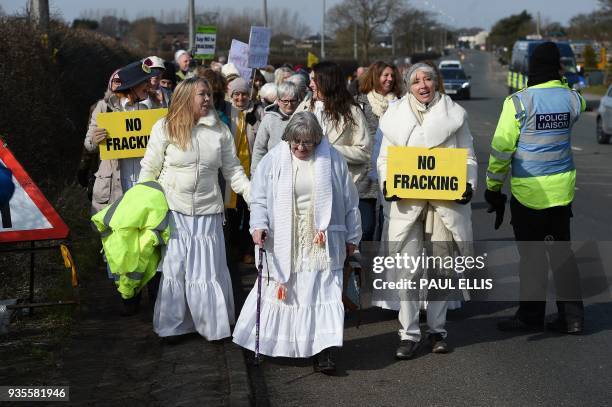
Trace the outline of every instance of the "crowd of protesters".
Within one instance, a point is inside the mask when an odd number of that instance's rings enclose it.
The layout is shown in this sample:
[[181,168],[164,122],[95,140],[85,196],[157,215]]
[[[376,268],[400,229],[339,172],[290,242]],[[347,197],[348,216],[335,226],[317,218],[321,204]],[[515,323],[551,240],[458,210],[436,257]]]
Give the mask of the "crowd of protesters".
[[[336,369],[332,349],[342,346],[347,281],[353,281],[357,266],[349,260],[359,255],[360,241],[398,242],[404,251],[419,255],[426,242],[438,242],[437,254],[461,253],[461,242],[472,241],[471,200],[476,183],[477,165],[465,110],[444,94],[441,76],[433,63],[417,63],[400,71],[395,65],[380,61],[357,70],[355,79],[349,82],[338,64],[326,60],[309,68],[287,66],[254,70],[251,78],[243,78],[233,64],[214,63],[193,69],[189,52],[177,50],[173,64],[152,56],[120,68],[111,75],[105,96],[94,106],[84,146],[92,153],[109,134],[96,123],[98,113],[145,109],[168,108],[167,116],[154,124],[145,157],[101,161],[94,178],[92,212],[114,203],[137,182],[157,181],[164,190],[169,210],[170,238],[164,248],[157,275],[147,286],[155,305],[153,323],[155,332],[170,344],[180,335],[196,332],[211,341],[229,337],[236,319],[228,259],[237,257],[245,264],[258,263],[265,277],[261,292],[254,286],[232,331],[235,343],[268,356],[313,357],[315,371],[332,372]],[[462,199],[451,201],[404,199],[386,194],[387,148],[394,145],[433,148],[467,148],[467,181]],[[432,353],[448,353],[445,324],[448,299],[424,302],[417,297],[373,302],[378,307],[399,310],[400,342],[395,355],[400,359],[412,358],[421,341],[419,314],[425,309]],[[139,294],[124,300],[124,315],[138,313]],[[254,258],[265,249],[262,265]]]

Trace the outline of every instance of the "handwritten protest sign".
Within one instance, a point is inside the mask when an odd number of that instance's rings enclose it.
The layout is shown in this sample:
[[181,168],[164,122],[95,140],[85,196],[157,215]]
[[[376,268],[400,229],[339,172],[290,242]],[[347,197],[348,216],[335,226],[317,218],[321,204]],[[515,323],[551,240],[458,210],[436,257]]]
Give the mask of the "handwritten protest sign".
[[249,39],[249,44],[248,67],[251,68],[260,68],[265,67],[268,63],[268,58],[270,51],[270,44],[272,33],[271,28],[252,26],[251,29]]
[[213,59],[215,54],[216,42],[216,34],[217,30],[215,26],[198,26],[195,38],[195,50],[194,59]]
[[241,77],[248,81],[251,77],[252,71],[248,66],[249,50],[249,44],[244,43],[240,41],[233,39],[231,45],[228,58],[228,63],[233,63],[238,70]]

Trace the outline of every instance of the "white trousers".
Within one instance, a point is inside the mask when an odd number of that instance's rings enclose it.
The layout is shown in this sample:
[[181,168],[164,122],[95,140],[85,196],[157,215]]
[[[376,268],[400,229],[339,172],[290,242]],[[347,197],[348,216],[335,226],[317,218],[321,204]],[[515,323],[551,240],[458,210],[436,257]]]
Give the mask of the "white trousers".
[[[386,240],[397,244],[402,253],[406,252],[410,255],[417,256],[422,252],[424,239],[432,242],[433,256],[443,256],[452,255],[454,246],[452,234],[444,225],[437,213],[430,207],[429,213],[423,218],[419,217],[416,222],[411,223],[394,220],[388,223]],[[398,319],[402,327],[399,331],[400,338],[404,340],[421,341],[421,332],[419,324],[420,302],[418,292],[411,292],[401,298]],[[445,329],[446,315],[448,307],[448,301],[428,301],[426,310],[427,316],[428,333],[440,333],[445,338],[448,333]],[[422,272],[404,274],[403,277],[410,279],[425,277]]]

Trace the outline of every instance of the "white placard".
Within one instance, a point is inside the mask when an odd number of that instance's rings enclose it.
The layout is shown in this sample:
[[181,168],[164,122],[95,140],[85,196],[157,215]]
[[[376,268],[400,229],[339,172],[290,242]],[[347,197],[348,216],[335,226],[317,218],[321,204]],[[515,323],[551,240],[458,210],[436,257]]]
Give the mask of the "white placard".
[[249,39],[249,44],[248,67],[253,68],[260,68],[265,67],[268,63],[268,58],[270,50],[270,44],[272,33],[271,28],[252,26],[251,29]]
[[244,43],[240,41],[233,39],[232,41],[230,50],[228,58],[228,63],[233,63],[240,73],[240,76],[246,80],[250,80],[252,72],[248,65],[249,53],[249,44]]

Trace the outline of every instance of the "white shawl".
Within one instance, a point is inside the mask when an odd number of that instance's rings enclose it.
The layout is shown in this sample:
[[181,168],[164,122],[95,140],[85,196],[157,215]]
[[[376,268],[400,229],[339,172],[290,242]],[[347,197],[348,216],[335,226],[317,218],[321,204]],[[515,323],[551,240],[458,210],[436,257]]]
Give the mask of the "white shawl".
[[[281,153],[278,165],[280,169],[274,211],[274,253],[277,258],[280,268],[278,272],[279,283],[283,284],[288,281],[293,263],[291,257],[292,252],[293,220],[294,209],[293,204],[293,192],[294,194],[292,159],[289,146],[281,149]],[[332,194],[330,145],[325,136],[314,152],[314,223],[318,231],[326,232],[330,221],[332,209]]]

